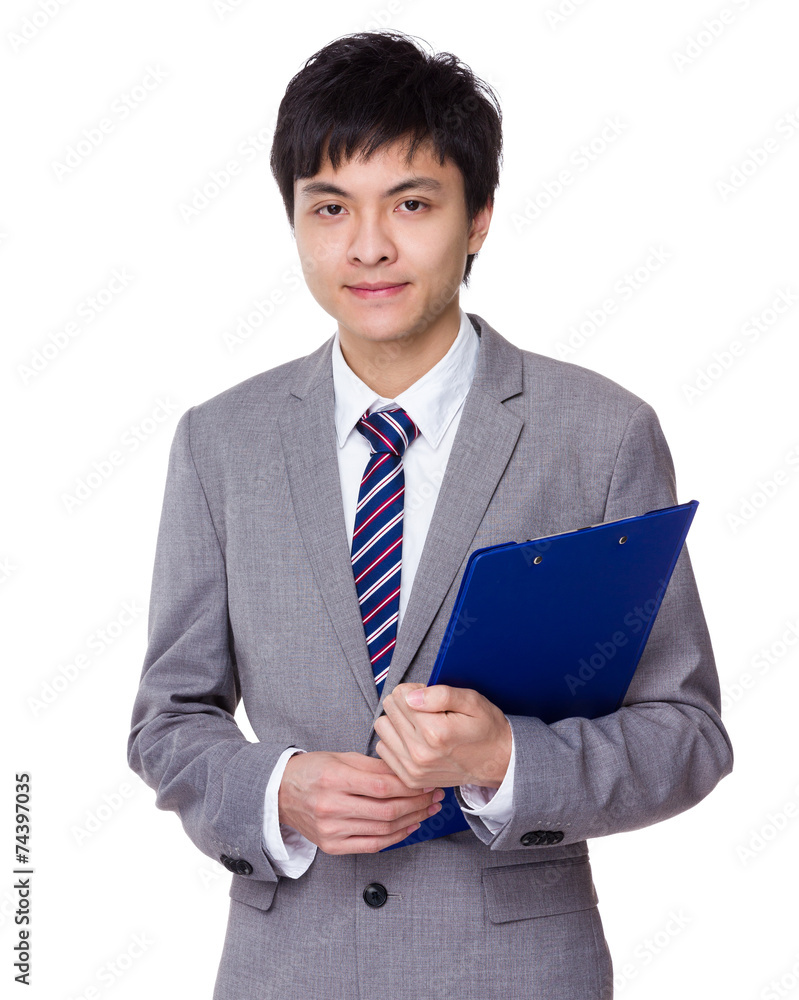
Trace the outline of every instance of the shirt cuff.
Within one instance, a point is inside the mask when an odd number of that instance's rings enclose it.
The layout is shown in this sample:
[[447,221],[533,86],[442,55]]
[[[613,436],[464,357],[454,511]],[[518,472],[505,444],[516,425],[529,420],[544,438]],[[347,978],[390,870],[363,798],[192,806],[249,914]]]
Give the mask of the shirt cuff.
[[263,843],[264,849],[272,864],[279,874],[292,878],[298,878],[307,870],[314,858],[318,847],[293,828],[279,822],[278,793],[287,762],[296,753],[306,751],[291,747],[284,751],[274,767],[265,791],[265,799],[263,829]]
[[497,834],[512,816],[515,760],[515,743],[512,739],[511,753],[505,776],[501,784],[497,789],[471,784],[460,786],[460,793],[469,808],[461,806],[464,812],[479,817],[492,835]]

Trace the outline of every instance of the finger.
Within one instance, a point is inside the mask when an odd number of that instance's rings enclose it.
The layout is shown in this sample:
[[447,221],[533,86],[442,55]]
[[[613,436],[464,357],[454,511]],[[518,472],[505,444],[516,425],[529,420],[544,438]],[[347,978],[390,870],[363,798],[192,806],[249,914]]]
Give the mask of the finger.
[[406,712],[409,718],[413,715],[413,702],[408,701],[410,694],[417,693],[415,698],[423,697],[427,687],[425,684],[407,682],[396,686],[392,691],[384,700],[383,706],[386,711],[389,704],[394,704],[394,706]]
[[367,772],[383,774],[388,773],[385,764],[378,758],[366,755],[353,751],[348,751],[340,754],[339,756],[345,759],[345,763],[354,768]]
[[357,817],[346,821],[346,835],[355,837],[364,836],[391,836],[425,820],[437,814],[441,808],[440,802],[432,803],[427,802],[422,807],[409,810],[403,810],[396,817],[388,819]]
[[406,747],[419,738],[414,710],[408,705],[404,696],[395,697],[392,693],[384,702],[384,715],[379,718],[375,724],[375,730],[382,739],[387,740],[387,734],[390,734],[392,744],[397,751],[401,750],[398,741]]
[[[404,765],[403,760],[392,748],[392,747],[381,740],[376,746],[376,751],[381,758],[387,763],[399,780],[401,780],[406,787],[413,788],[412,779],[410,778]],[[425,780],[423,784],[417,784],[416,787],[430,787],[430,782]]]
[[419,829],[420,824],[416,823],[395,833],[391,836],[371,837],[364,836],[358,837],[350,837],[337,844],[333,847],[321,848],[327,854],[375,854],[386,848],[402,842],[409,835]]
[[[355,766],[347,769],[341,776],[341,790],[352,795],[374,798],[393,798],[406,796],[410,793],[418,794],[418,788],[413,789],[406,785],[389,764],[379,758],[364,757]],[[362,760],[374,761],[380,768],[375,768],[371,765],[363,767]]]
[[412,710],[426,712],[453,712],[470,716],[479,715],[486,699],[473,689],[452,687],[448,685],[434,685],[408,692],[405,697],[405,702]]

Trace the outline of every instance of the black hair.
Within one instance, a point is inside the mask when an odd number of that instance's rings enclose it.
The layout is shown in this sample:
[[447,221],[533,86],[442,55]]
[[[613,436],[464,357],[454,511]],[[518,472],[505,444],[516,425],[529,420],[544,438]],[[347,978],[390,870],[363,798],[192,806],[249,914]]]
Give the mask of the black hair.
[[[357,152],[367,158],[381,146],[400,140],[408,142],[407,157],[409,163],[419,145],[431,143],[442,164],[449,158],[463,174],[467,212],[470,222],[485,205],[493,203],[502,154],[501,110],[493,89],[450,53],[429,54],[413,38],[398,31],[354,33],[335,40],[311,56],[289,84],[279,108],[271,152],[271,167],[293,229],[294,180],[314,176],[320,169],[325,149],[334,168]],[[467,257],[463,280],[466,285],[475,253]]]

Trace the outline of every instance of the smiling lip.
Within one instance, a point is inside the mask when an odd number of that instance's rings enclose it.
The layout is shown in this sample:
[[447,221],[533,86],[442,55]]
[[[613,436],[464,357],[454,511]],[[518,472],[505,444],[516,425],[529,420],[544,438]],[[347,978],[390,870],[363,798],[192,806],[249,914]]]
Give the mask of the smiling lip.
[[382,282],[384,283],[364,283],[358,286],[347,286],[352,293],[360,298],[366,299],[385,298],[390,297],[396,294],[406,287],[407,283],[396,284]]

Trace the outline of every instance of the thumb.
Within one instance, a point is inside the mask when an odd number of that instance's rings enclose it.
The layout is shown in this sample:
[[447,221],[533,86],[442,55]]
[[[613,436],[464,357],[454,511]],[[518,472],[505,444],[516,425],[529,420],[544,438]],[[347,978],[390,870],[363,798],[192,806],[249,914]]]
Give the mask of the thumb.
[[418,710],[432,712],[457,711],[457,705],[459,700],[460,690],[446,685],[435,685],[428,687],[420,686],[408,692],[405,697],[408,705]]

